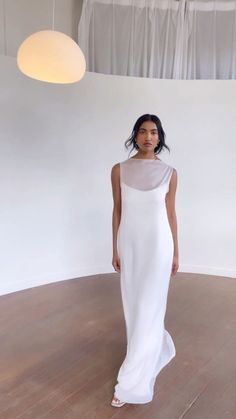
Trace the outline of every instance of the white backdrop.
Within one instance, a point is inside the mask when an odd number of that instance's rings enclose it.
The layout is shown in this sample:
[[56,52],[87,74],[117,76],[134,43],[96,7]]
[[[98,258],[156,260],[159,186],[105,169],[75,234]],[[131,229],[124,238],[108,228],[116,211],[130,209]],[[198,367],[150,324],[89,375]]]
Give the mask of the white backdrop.
[[114,272],[111,262],[112,256],[112,195],[110,175],[112,165],[128,157],[123,145],[130,133],[137,117],[144,113],[155,113],[161,118],[166,135],[166,140],[171,149],[161,154],[160,158],[175,167],[178,173],[178,184],[176,202],[178,228],[180,266],[179,271],[205,273],[235,277],[236,270],[235,249],[236,221],[235,215],[236,201],[235,193],[236,173],[235,159],[236,145],[236,81],[189,81],[136,78],[88,73],[82,81],[74,85],[60,86],[43,83],[29,79],[19,73],[14,58],[0,57],[0,189],[1,193],[0,220],[1,233],[0,238],[0,293],[2,294],[50,282],[99,273]]

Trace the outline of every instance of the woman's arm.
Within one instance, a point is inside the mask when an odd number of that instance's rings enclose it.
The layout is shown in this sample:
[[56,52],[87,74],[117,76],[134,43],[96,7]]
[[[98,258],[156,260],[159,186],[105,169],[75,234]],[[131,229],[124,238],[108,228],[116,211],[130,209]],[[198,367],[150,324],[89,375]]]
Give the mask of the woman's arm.
[[174,255],[173,268],[172,272],[174,275],[177,271],[179,266],[178,263],[179,252],[178,248],[177,227],[177,219],[175,209],[175,198],[177,186],[177,172],[175,168],[174,167],[173,172],[170,181],[169,187],[169,191],[167,192],[165,200],[166,202],[166,206],[168,218],[173,238],[174,248]]
[[114,203],[113,204],[112,225],[113,255],[113,261],[112,263],[115,269],[115,270],[119,271],[120,267],[117,259],[119,258],[117,247],[117,234],[120,222],[121,216],[121,201],[120,178],[120,167],[119,163],[115,164],[112,168],[111,175],[112,188],[113,198]]

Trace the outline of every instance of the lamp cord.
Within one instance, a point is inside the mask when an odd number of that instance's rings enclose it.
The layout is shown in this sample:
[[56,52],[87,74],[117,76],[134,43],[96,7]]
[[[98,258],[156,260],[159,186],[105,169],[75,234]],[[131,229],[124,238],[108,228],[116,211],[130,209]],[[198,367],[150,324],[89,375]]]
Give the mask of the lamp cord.
[[52,30],[54,30],[55,22],[55,0],[53,0],[53,4],[52,19]]
[[4,45],[4,54],[7,55],[7,49],[6,32],[6,13],[5,0],[2,1],[3,15],[3,29]]

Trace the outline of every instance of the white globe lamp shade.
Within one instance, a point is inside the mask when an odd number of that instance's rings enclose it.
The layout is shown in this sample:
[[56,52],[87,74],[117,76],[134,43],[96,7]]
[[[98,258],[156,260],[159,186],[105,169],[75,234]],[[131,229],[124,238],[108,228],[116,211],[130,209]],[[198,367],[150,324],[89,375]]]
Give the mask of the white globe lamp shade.
[[31,34],[20,46],[17,53],[17,65],[21,72],[30,77],[42,81],[54,83],[73,83],[79,81],[85,75],[86,64],[84,55],[77,43],[71,38],[64,33],[52,30],[44,30]]

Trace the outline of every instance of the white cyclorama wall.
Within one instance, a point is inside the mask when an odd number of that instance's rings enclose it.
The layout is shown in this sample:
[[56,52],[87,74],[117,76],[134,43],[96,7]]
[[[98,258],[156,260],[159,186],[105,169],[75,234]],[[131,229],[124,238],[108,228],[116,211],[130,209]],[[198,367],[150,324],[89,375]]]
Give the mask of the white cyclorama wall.
[[160,117],[166,134],[166,142],[172,150],[161,153],[160,158],[177,169],[178,177],[176,204],[178,227],[180,272],[195,272],[235,277],[236,269],[235,248],[236,226],[236,198],[235,194],[236,174],[235,156],[236,148],[236,81],[212,81],[202,80],[190,81],[149,79],[112,76],[89,73],[78,83],[70,85],[56,85],[39,82],[23,76],[17,69],[15,59],[1,56],[0,99],[1,106],[0,119],[0,188],[1,194],[0,217],[1,228],[0,241],[0,293],[4,294],[42,284],[93,274],[115,272],[112,266],[112,211],[113,205],[110,175],[112,166],[130,156],[123,146],[137,118],[143,113],[154,113]]

